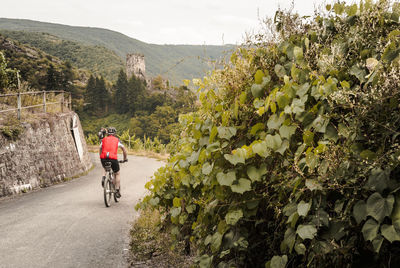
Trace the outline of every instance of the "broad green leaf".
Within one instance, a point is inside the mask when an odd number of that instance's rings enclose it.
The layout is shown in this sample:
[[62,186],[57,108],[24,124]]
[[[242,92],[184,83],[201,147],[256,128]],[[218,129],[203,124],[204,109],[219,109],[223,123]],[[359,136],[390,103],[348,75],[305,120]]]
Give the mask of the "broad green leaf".
[[317,165],[318,163],[318,156],[317,156],[311,151],[310,151],[306,153],[306,164],[310,169],[310,171],[313,171]]
[[385,171],[379,168],[371,169],[371,173],[365,186],[365,188],[366,188],[370,190],[377,191],[382,194],[384,190],[388,188],[390,181],[389,183],[390,170],[385,170]]
[[307,203],[303,201],[302,201],[298,204],[297,209],[297,211],[299,215],[299,216],[303,216],[303,217],[307,216],[308,213],[311,207],[311,203]]
[[334,141],[335,143],[338,139],[338,134],[336,129],[332,124],[328,124],[328,125],[324,134],[324,139],[328,139]]
[[314,153],[318,155],[324,153],[327,149],[327,148],[326,144],[319,142],[318,146],[314,149]]
[[343,89],[350,89],[350,85],[349,82],[348,82],[344,80],[345,81],[343,81],[340,83]]
[[274,129],[278,130],[282,124],[285,120],[285,116],[279,116],[276,114],[274,114],[270,116],[267,123],[267,127],[270,129]]
[[216,141],[218,142],[215,142],[211,144],[210,143],[207,147],[207,151],[212,152],[214,152],[220,150],[220,142]]
[[290,138],[295,132],[297,128],[296,126],[292,126],[282,125],[279,129],[279,133],[282,138],[286,138],[286,139],[290,140]]
[[268,134],[265,139],[266,144],[268,148],[272,149],[274,151],[278,150],[281,146],[282,144],[282,140],[279,134],[272,135]]
[[324,117],[320,115],[313,121],[312,126],[314,127],[315,131],[322,133],[325,133],[327,127],[329,123],[329,119]]
[[392,223],[396,228],[400,230],[400,194],[398,193],[396,193],[394,207],[391,216]]
[[208,175],[212,172],[213,166],[213,164],[210,164],[207,162],[203,164],[202,168],[202,172],[204,175]]
[[313,239],[317,233],[317,230],[314,225],[299,225],[296,232],[303,240],[308,239]]
[[285,268],[287,263],[288,259],[287,255],[282,255],[284,256],[273,256],[270,263],[270,268]]
[[217,252],[219,249],[221,245],[222,239],[223,236],[218,232],[215,232],[211,239],[211,249],[213,253]]
[[230,211],[226,214],[225,219],[226,223],[230,225],[236,225],[236,224],[243,216],[243,211],[240,209],[236,210]]
[[264,123],[258,123],[252,127],[250,133],[250,134],[254,136],[257,132],[264,129],[265,127]]
[[285,151],[289,148],[289,141],[286,139],[284,139],[281,145],[281,147],[276,150],[275,151],[281,154],[282,155],[283,155]]
[[295,243],[296,237],[296,233],[294,229],[290,228],[288,228],[285,232],[284,237],[284,241],[283,241],[289,250],[289,252],[291,252],[293,247]]
[[365,150],[361,152],[360,155],[361,158],[372,161],[373,160],[376,158],[376,153],[375,153],[370,150]]
[[181,212],[181,207],[174,207],[169,211],[171,212],[171,216],[173,217],[177,217]]
[[377,235],[375,239],[372,242],[373,247],[376,253],[379,253],[383,240],[383,237],[381,235]]
[[301,85],[296,92],[296,96],[297,95],[301,98],[307,94],[309,89],[310,89],[310,84],[308,83],[304,83],[306,84]]
[[390,63],[399,56],[400,52],[400,48],[397,47],[395,42],[393,42],[388,46],[387,46],[382,55],[382,58],[385,62]]
[[324,189],[322,187],[316,180],[312,179],[306,179],[306,182],[305,183],[306,187],[312,191],[316,190],[320,190]]
[[149,202],[150,204],[150,205],[154,206],[158,205],[160,200],[159,197],[154,197],[156,198],[151,198]]
[[300,244],[296,244],[294,248],[297,254],[301,255],[305,255],[306,251],[306,248],[304,244],[302,243],[298,243]]
[[327,4],[326,6],[326,10],[329,11],[330,11],[332,7],[331,4]]
[[314,133],[308,130],[304,132],[303,136],[303,140],[306,145],[311,146],[313,145],[314,135]]
[[366,219],[367,217],[366,205],[364,201],[362,200],[360,200],[354,205],[353,210],[353,215],[356,220],[357,224],[358,224],[362,223],[360,222]]
[[282,109],[290,103],[290,97],[287,95],[281,92],[278,92],[276,96],[276,100],[279,108]]
[[236,175],[234,171],[232,171],[227,173],[219,172],[217,175],[217,180],[220,185],[227,186],[231,186],[232,184],[236,179]]
[[346,7],[346,12],[349,17],[354,16],[357,14],[358,8],[357,4],[354,4]]
[[379,227],[379,223],[372,219],[370,219],[364,223],[362,230],[363,235],[365,240],[368,241],[372,241],[377,235],[377,234]]
[[211,130],[209,139],[209,143],[211,143],[215,140],[214,139],[218,133],[217,127],[215,126],[213,126]]
[[247,169],[247,174],[249,178],[250,178],[252,182],[259,181],[261,181],[262,176],[266,174],[267,172],[266,165],[261,165],[260,168],[257,169],[257,168],[253,166],[249,166]]
[[196,209],[196,205],[194,204],[190,205],[189,205],[185,207],[187,212],[190,214],[194,212]]
[[254,76],[255,82],[257,84],[261,84],[263,81],[264,74],[263,71],[259,70],[257,70]]
[[240,104],[244,104],[246,102],[247,98],[247,94],[244,90],[239,97],[239,100]]
[[303,59],[303,49],[300,47],[296,47],[298,46],[294,47],[293,52],[294,55],[296,60],[300,60]]
[[217,128],[218,133],[219,137],[225,139],[230,140],[231,137],[235,136],[237,131],[235,127],[225,127],[221,126]]
[[232,154],[225,154],[224,157],[227,161],[228,160],[231,164],[236,165],[239,163],[243,163],[244,164],[245,162],[247,151],[245,148],[240,148],[233,151],[232,150]]
[[391,243],[394,241],[400,241],[400,236],[398,232],[395,229],[393,225],[389,225],[385,224],[381,226],[381,232],[383,236],[384,237]]
[[255,98],[258,98],[262,96],[263,94],[263,85],[258,84],[254,84],[251,86],[251,90],[252,94]]
[[181,198],[175,197],[173,200],[173,206],[176,207],[181,207]]
[[286,75],[286,71],[284,67],[281,65],[277,64],[274,69],[277,76],[281,78],[282,78]]
[[382,222],[383,220],[386,216],[390,216],[393,209],[394,202],[394,198],[393,195],[389,195],[387,198],[383,198],[379,193],[376,192],[370,196],[367,201],[367,205],[366,209],[369,216],[371,216],[377,220],[378,222]]
[[199,263],[199,267],[202,268],[209,268],[213,266],[211,266],[212,264],[213,256],[203,255],[198,259]]
[[247,191],[250,191],[251,189],[251,181],[247,179],[242,178],[240,178],[237,184],[230,185],[232,192],[240,193],[241,194]]
[[341,2],[338,2],[334,4],[334,7],[333,7],[336,14],[341,15],[344,11],[344,9],[345,5],[340,3]]
[[353,75],[362,83],[366,82],[366,78],[365,77],[367,74],[365,70],[356,65],[353,65],[349,71],[349,74]]
[[264,141],[261,142],[253,143],[251,146],[253,152],[263,157],[268,157],[270,154],[270,150],[267,146],[266,142]]

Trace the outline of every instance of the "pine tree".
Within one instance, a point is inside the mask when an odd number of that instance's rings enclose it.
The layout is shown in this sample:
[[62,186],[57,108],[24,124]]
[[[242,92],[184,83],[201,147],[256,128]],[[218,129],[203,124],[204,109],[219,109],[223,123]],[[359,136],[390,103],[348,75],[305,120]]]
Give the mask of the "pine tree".
[[128,86],[127,97],[129,105],[129,113],[133,115],[136,111],[143,110],[145,109],[145,105],[146,93],[145,86],[142,80],[133,75],[130,79],[128,83]]
[[94,108],[95,106],[96,108],[96,99],[95,101],[96,94],[95,90],[96,86],[96,82],[95,78],[91,75],[89,79],[86,87],[86,91],[84,95],[84,110],[85,110],[89,113],[93,112]]
[[103,77],[98,77],[97,79],[96,77],[95,94],[96,92],[95,97],[96,108],[94,109],[98,114],[102,115],[107,113],[108,111],[109,106],[110,102],[110,98],[109,93],[106,88],[105,81]]
[[127,96],[128,88],[128,82],[127,77],[124,71],[121,69],[115,86],[116,92],[115,90],[114,102],[116,109],[117,112],[121,114],[127,113],[129,110],[129,105]]

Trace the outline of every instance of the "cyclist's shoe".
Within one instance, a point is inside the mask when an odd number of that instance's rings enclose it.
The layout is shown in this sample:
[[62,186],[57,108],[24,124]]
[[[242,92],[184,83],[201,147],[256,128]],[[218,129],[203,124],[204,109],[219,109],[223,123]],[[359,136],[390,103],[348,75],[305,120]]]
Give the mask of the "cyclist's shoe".
[[104,187],[104,182],[106,177],[104,175],[102,178],[102,183],[101,181],[102,187]]
[[115,195],[117,198],[121,198],[120,190],[118,189],[117,188]]

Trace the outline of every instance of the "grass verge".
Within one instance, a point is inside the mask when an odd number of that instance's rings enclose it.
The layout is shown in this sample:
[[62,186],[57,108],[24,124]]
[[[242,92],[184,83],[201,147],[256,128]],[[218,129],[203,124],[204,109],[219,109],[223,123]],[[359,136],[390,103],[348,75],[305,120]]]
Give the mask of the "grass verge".
[[185,254],[185,249],[183,244],[178,244],[172,240],[171,233],[168,227],[160,223],[160,215],[157,210],[145,209],[134,223],[130,233],[131,238],[130,247],[130,267],[158,267],[162,268],[167,267],[175,267],[182,268],[191,267],[193,264],[193,259],[189,256]]

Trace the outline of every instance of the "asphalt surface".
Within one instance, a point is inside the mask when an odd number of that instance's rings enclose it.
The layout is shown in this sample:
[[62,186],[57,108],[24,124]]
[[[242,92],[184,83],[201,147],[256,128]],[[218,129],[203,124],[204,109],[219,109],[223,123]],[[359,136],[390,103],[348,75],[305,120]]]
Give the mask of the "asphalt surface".
[[138,214],[134,209],[135,203],[145,195],[144,185],[163,163],[154,159],[132,156],[128,157],[128,162],[121,165],[121,191],[122,197],[118,204],[113,201],[109,208],[105,207],[101,182],[101,167],[96,155],[91,155],[96,166],[89,174],[66,183],[59,184],[43,189],[18,196],[14,198],[0,201],[0,267],[126,267],[129,244],[129,232],[132,223]]

